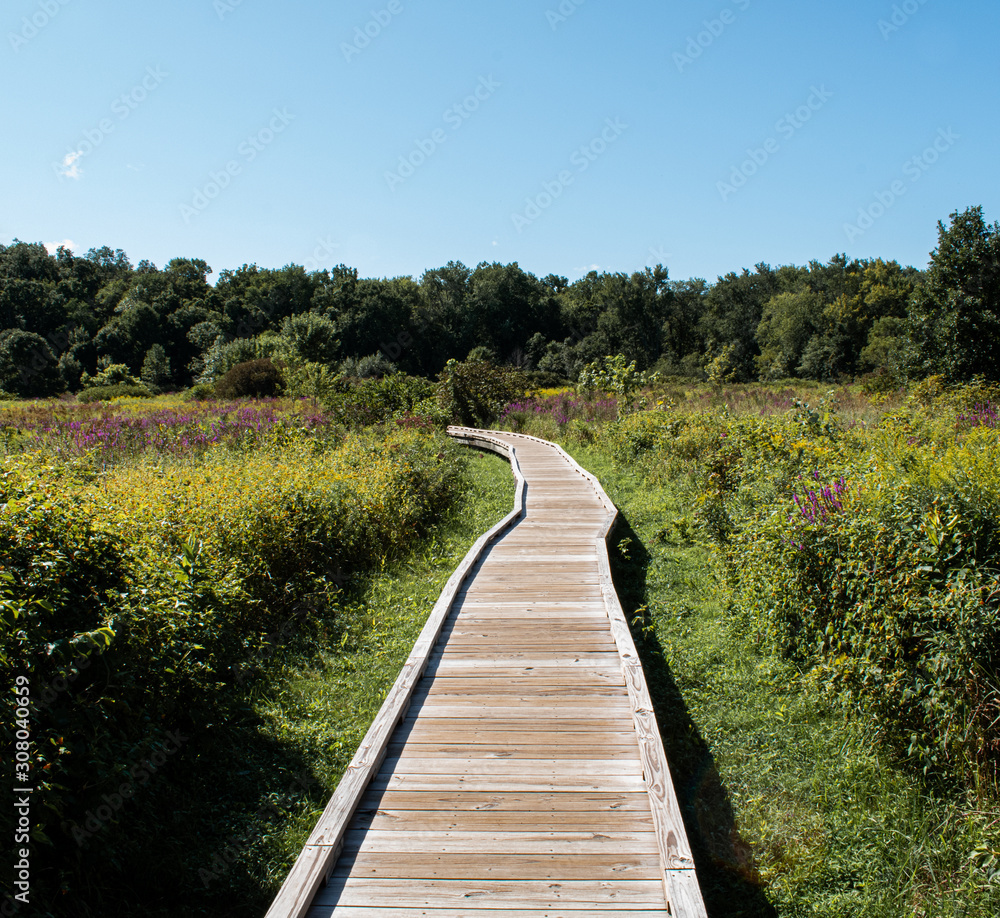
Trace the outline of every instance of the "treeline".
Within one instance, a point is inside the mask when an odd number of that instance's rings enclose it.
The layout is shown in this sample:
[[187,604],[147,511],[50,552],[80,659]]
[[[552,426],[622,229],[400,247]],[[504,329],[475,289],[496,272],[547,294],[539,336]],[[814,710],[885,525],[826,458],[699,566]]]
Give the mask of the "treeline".
[[826,263],[775,267],[764,264],[716,279],[671,280],[662,265],[631,274],[592,272],[574,283],[554,274],[539,278],[514,264],[483,263],[472,269],[454,261],[419,278],[364,279],[346,265],[310,273],[297,264],[270,270],[253,265],[222,271],[213,287],[207,282],[212,269],[201,259],[175,258],[162,269],[145,260],[133,266],[123,251],[103,247],[79,256],[62,247],[50,256],[43,245],[16,241],[0,250],[0,389],[14,396],[33,397],[78,391],[105,366],[122,365],[152,388],[172,390],[215,380],[240,361],[278,356],[328,367],[349,376],[383,375],[397,369],[415,376],[436,377],[450,358],[479,357],[572,381],[591,360],[620,353],[643,369],[719,382],[790,378],[835,380],[875,373],[889,384],[934,373],[953,379],[1000,376],[1000,226],[985,223],[981,207],[972,207],[939,224],[939,244],[924,272],[883,259],[853,260],[839,254]]

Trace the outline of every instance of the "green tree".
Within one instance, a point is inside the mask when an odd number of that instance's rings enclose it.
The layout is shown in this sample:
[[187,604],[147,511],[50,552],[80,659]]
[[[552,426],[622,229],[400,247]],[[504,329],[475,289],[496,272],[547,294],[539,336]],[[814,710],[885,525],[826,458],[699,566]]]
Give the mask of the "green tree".
[[785,292],[773,297],[763,306],[761,320],[755,336],[761,353],[754,360],[761,379],[778,379],[799,375],[801,363],[807,348],[823,327],[823,301],[819,293],[806,289],[795,292]]
[[330,365],[336,361],[339,345],[336,323],[325,315],[313,313],[303,313],[284,319],[281,330],[281,335],[286,341],[291,356],[300,360],[320,364]]
[[0,389],[25,398],[53,396],[64,390],[64,384],[57,360],[45,339],[36,333],[17,329],[9,329],[0,333]]
[[788,288],[779,273],[766,264],[761,263],[756,266],[754,274],[745,269],[741,274],[730,273],[718,280],[704,297],[705,308],[700,325],[700,331],[705,343],[706,357],[724,359],[727,379],[743,381],[756,378],[755,359],[759,353],[756,334],[762,318],[764,304],[777,294]]
[[171,378],[170,361],[163,346],[159,344],[154,344],[147,351],[142,365],[141,376],[142,382],[154,392],[169,383]]
[[507,265],[480,263],[470,277],[463,338],[479,347],[487,348],[504,362],[525,363],[526,346],[533,333],[551,334],[558,328],[558,306],[554,295],[550,289],[533,275],[523,271],[516,262]]
[[1000,225],[984,223],[982,208],[977,206],[951,214],[948,228],[938,222],[939,239],[923,282],[913,294],[909,314],[909,328],[916,372],[923,374],[939,374],[954,382],[980,375],[992,379],[1000,378]]
[[638,398],[642,388],[656,382],[657,374],[640,372],[637,368],[635,360],[627,364],[625,355],[607,356],[584,367],[579,374],[578,389],[582,392],[591,393],[598,391],[616,396],[619,420],[623,418],[637,407],[644,407],[646,400]]
[[472,338],[470,325],[467,320],[467,303],[471,270],[461,262],[450,261],[443,267],[425,271],[420,280],[420,306],[417,317],[420,333],[416,339],[430,366],[441,368],[456,354],[467,354],[476,343]]

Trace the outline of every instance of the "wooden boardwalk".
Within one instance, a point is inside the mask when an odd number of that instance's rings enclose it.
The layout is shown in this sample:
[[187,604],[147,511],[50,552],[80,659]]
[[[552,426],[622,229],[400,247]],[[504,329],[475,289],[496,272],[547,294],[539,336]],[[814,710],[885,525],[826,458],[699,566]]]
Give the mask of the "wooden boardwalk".
[[617,513],[598,483],[555,445],[522,435],[449,428],[459,441],[510,456],[518,485],[514,511],[479,541],[449,582],[382,709],[268,913],[268,918],[461,918],[468,915],[489,918],[609,918],[636,914],[699,918],[705,911],[641,667],[611,580],[604,541]]

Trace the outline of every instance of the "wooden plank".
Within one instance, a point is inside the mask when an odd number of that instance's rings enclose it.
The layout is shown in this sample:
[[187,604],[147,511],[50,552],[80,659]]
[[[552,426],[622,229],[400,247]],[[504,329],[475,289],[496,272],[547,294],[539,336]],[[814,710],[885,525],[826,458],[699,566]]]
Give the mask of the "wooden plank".
[[480,811],[497,813],[522,811],[542,814],[552,812],[612,812],[618,810],[645,813],[649,813],[649,799],[644,790],[630,793],[597,792],[509,793],[503,794],[487,792],[455,791],[423,792],[406,790],[370,791],[362,799],[359,809],[370,810],[374,808],[413,809],[426,811],[432,809]]
[[[493,682],[489,691],[495,695],[517,695],[527,693],[544,696],[558,697],[563,695],[578,694],[581,690],[577,684],[567,684],[563,681],[547,682],[541,679],[527,677],[514,682]],[[452,677],[440,676],[433,680],[422,680],[417,690],[423,694],[448,694],[458,692],[481,691],[484,683],[482,678],[458,676]],[[628,694],[623,682],[617,685],[601,683],[588,687],[588,696],[593,698],[616,697]]]
[[[354,906],[318,906],[309,910],[305,918],[469,918],[469,907],[435,909],[431,912],[424,908],[394,908],[390,910],[380,907]],[[488,913],[489,918],[635,918],[637,913],[646,916],[666,916],[671,914],[664,909],[639,911],[634,906],[623,909],[578,909],[561,907],[557,909],[491,909]]]
[[[569,710],[579,710],[583,715],[598,710],[605,716],[618,715],[628,719],[631,711],[628,697],[624,695],[612,695],[589,699],[586,695],[560,696],[533,695],[529,693],[505,694],[502,702],[506,708],[513,710],[528,709],[536,716],[543,711],[549,711],[561,716]],[[496,694],[488,694],[489,684],[479,690],[482,694],[472,694],[468,692],[428,694],[417,703],[422,710],[432,716],[440,716],[439,707],[457,707],[480,708],[490,712],[496,709],[498,702]]]
[[566,760],[487,758],[462,758],[450,756],[423,758],[409,756],[401,758],[386,758],[383,771],[395,775],[459,775],[466,776],[487,775],[520,777],[535,776],[548,777],[557,782],[560,777],[583,776],[597,777],[624,775],[642,775],[642,767],[638,760],[619,759]]
[[[551,733],[557,730],[564,730],[571,733],[591,731],[596,732],[614,731],[622,727],[621,719],[617,717],[599,717],[554,719],[547,717],[543,719],[511,718],[506,716],[505,712],[486,717],[433,716],[426,715],[420,719],[428,728],[435,729],[468,730],[481,730],[492,729],[523,734],[534,733]],[[408,727],[416,722],[416,718],[408,715],[403,723]]]
[[577,641],[562,635],[547,638],[543,636],[520,635],[513,629],[507,638],[502,635],[478,636],[470,635],[449,640],[444,652],[448,654],[463,653],[477,653],[481,655],[488,655],[503,652],[528,653],[537,653],[542,649],[547,649],[563,656],[576,650],[583,653],[609,652],[615,648],[614,642],[603,636],[589,638],[581,637]]
[[494,855],[507,853],[536,854],[596,854],[601,852],[615,854],[658,853],[654,831],[607,832],[603,833],[566,831],[558,832],[504,831],[482,832],[440,831],[422,831],[402,833],[391,831],[349,829],[344,836],[344,851],[348,853],[360,851],[378,851],[384,853],[444,853]]
[[315,898],[315,905],[390,906],[394,908],[445,908],[466,907],[473,902],[478,909],[514,908],[521,909],[577,908],[586,909],[662,907],[662,887],[659,881],[630,880],[614,884],[583,880],[567,880],[556,884],[530,880],[514,882],[491,879],[486,881],[433,880],[411,883],[379,878],[337,878]]
[[514,760],[531,759],[543,759],[551,761],[576,760],[607,758],[637,759],[637,750],[635,743],[616,745],[601,745],[593,743],[585,745],[555,743],[530,745],[521,743],[494,744],[444,743],[419,743],[411,740],[405,743],[391,743],[388,748],[387,757],[402,758],[427,758],[437,756],[446,756],[458,758],[483,758],[488,759],[501,758]]
[[586,792],[646,792],[645,780],[637,776],[602,775],[593,777],[572,775],[554,779],[542,776],[450,775],[415,775],[379,773],[368,786],[373,790],[440,791],[445,790],[481,792],[500,794],[546,792],[550,793],[579,791]]
[[567,880],[584,879],[612,882],[635,879],[660,880],[660,863],[658,854],[646,855],[620,855],[611,859],[605,855],[550,855],[506,854],[495,857],[486,862],[479,855],[385,854],[363,852],[342,858],[333,876],[338,878],[350,875],[402,879],[417,877],[431,879]]
[[425,830],[442,830],[488,832],[500,830],[539,831],[572,831],[598,833],[609,831],[653,831],[652,814],[623,811],[601,812],[558,812],[543,814],[528,812],[500,813],[492,811],[455,811],[443,810],[423,811],[382,809],[372,811],[358,810],[351,824],[354,828],[402,831]]
[[[504,710],[504,724],[512,724],[521,721],[535,722],[542,716],[553,730],[572,729],[573,725],[586,722],[593,711],[593,707],[581,706],[562,709],[550,706],[541,709],[528,706],[517,707]],[[496,705],[478,705],[442,704],[419,710],[414,715],[441,720],[447,719],[478,723],[482,723],[495,714]],[[621,724],[623,707],[620,712],[613,709],[600,712],[603,725]],[[591,718],[592,723],[600,722]]]
[[557,734],[542,734],[504,729],[479,728],[473,731],[463,728],[449,730],[445,727],[424,726],[404,734],[400,731],[392,742],[402,747],[404,742],[409,746],[431,743],[450,745],[460,743],[466,748],[501,745],[506,748],[533,748],[538,746],[550,748],[553,757],[566,754],[578,747],[585,749],[594,747],[612,750],[622,747],[638,752],[635,733],[616,733],[605,730],[581,731],[573,732],[561,731]]
[[608,620],[606,616],[578,616],[569,620],[554,618],[542,621],[537,620],[522,621],[499,618],[476,621],[474,613],[470,612],[465,615],[455,619],[446,636],[448,643],[465,640],[509,640],[513,639],[530,640],[561,640],[565,639],[593,640],[614,643],[608,631]]

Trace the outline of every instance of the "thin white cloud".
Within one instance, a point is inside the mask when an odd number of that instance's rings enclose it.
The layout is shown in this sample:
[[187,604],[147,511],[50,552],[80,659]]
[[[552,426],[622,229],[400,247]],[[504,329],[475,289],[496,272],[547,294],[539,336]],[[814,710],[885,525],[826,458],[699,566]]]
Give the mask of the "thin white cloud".
[[61,175],[74,179],[79,179],[83,173],[78,161],[83,157],[83,151],[75,151],[67,154],[62,161]]
[[48,242],[44,243],[46,250],[51,254],[55,254],[60,246],[64,247],[70,250],[74,250],[77,244],[70,239],[63,239],[65,240],[54,242]]

